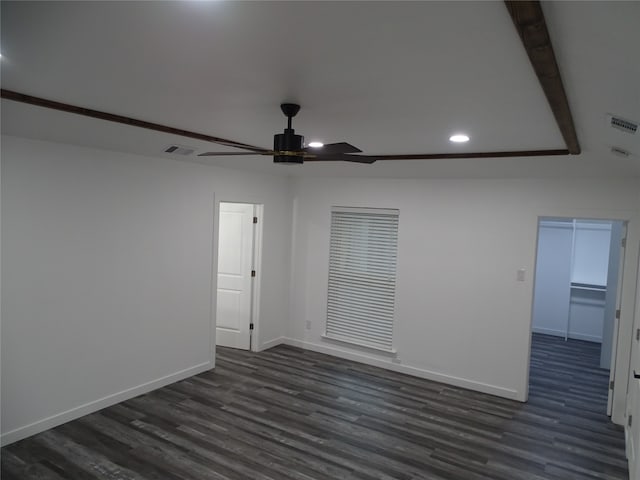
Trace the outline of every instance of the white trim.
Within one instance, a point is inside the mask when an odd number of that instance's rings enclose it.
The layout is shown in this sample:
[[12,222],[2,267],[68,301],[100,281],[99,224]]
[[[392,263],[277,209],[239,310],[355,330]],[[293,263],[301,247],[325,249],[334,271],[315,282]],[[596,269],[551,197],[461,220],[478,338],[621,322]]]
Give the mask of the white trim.
[[252,282],[251,317],[250,322],[254,325],[254,329],[249,333],[252,335],[251,342],[251,351],[260,351],[260,324],[259,320],[260,314],[260,302],[262,271],[262,254],[264,211],[264,204],[253,204],[254,208],[254,217],[258,217],[258,223],[254,224],[253,233],[253,256],[252,260],[253,268],[256,272],[256,277],[253,277]]
[[110,406],[173,383],[212,369],[212,365],[209,361],[179,371],[157,379],[84,404],[37,421],[2,434],[0,444],[4,446],[89,414]]
[[273,339],[256,346],[255,350],[256,352],[260,352],[274,347],[284,343],[285,341],[285,337],[280,337]]
[[215,365],[216,349],[216,329],[217,319],[216,315],[217,301],[217,255],[218,215],[218,205],[217,205],[214,192],[212,197],[213,203],[212,219],[211,264],[210,291],[209,334],[209,360],[212,369]]
[[285,337],[283,341],[284,344],[322,353],[349,360],[430,380],[435,381],[501,397],[520,401],[524,401],[522,395],[516,390],[506,388],[483,383],[415,367],[394,363],[388,361],[375,358],[362,354],[353,352],[349,352],[332,347]]
[[212,250],[212,267],[210,289],[211,290],[210,305],[211,310],[210,317],[211,318],[209,335],[210,339],[210,360],[212,367],[215,366],[217,342],[217,297],[218,247],[219,225],[219,202],[214,191],[213,225]]
[[[633,441],[631,429],[628,425],[628,415],[625,414],[624,430],[625,440],[625,455],[627,459],[631,459],[630,458],[632,454],[632,449]],[[629,476],[631,473],[629,470]],[[630,469],[630,464],[629,467]]]

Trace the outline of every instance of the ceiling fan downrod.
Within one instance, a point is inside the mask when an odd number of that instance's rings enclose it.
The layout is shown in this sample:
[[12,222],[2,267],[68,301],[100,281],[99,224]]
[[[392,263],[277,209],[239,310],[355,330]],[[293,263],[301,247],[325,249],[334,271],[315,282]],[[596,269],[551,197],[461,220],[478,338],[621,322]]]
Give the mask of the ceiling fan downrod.
[[274,135],[274,151],[280,153],[273,156],[274,163],[295,164],[302,164],[304,160],[304,156],[294,154],[294,152],[300,152],[304,146],[304,137],[301,135],[296,135],[295,131],[292,127],[292,118],[300,111],[300,106],[296,104],[286,103],[281,104],[281,110],[288,119],[287,127],[282,134],[278,134]]

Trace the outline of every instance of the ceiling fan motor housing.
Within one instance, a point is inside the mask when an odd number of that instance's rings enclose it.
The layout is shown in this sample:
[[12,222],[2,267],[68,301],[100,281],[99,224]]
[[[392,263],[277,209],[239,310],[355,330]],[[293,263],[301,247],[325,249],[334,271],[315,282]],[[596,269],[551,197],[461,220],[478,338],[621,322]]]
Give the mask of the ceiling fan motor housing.
[[277,163],[302,164],[304,159],[303,155],[300,154],[296,155],[296,153],[301,153],[304,145],[304,137],[301,135],[296,135],[294,129],[285,129],[283,134],[278,134],[274,135],[274,146],[273,150],[281,154],[273,156],[274,162]]

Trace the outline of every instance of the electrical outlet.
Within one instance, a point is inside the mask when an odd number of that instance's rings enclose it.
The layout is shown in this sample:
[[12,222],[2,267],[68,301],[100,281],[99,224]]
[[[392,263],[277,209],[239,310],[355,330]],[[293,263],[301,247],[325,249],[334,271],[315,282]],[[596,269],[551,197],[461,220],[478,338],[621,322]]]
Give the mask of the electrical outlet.
[[309,319],[307,322],[306,320],[306,329],[309,330],[311,329],[312,323]]

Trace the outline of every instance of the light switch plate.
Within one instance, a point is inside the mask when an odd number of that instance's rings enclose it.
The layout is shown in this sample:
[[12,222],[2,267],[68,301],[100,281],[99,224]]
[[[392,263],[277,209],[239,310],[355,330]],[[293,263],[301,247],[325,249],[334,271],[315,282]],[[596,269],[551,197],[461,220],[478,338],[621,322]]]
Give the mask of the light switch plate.
[[524,269],[518,269],[517,272],[517,281],[524,282],[525,280],[526,274],[526,270]]

